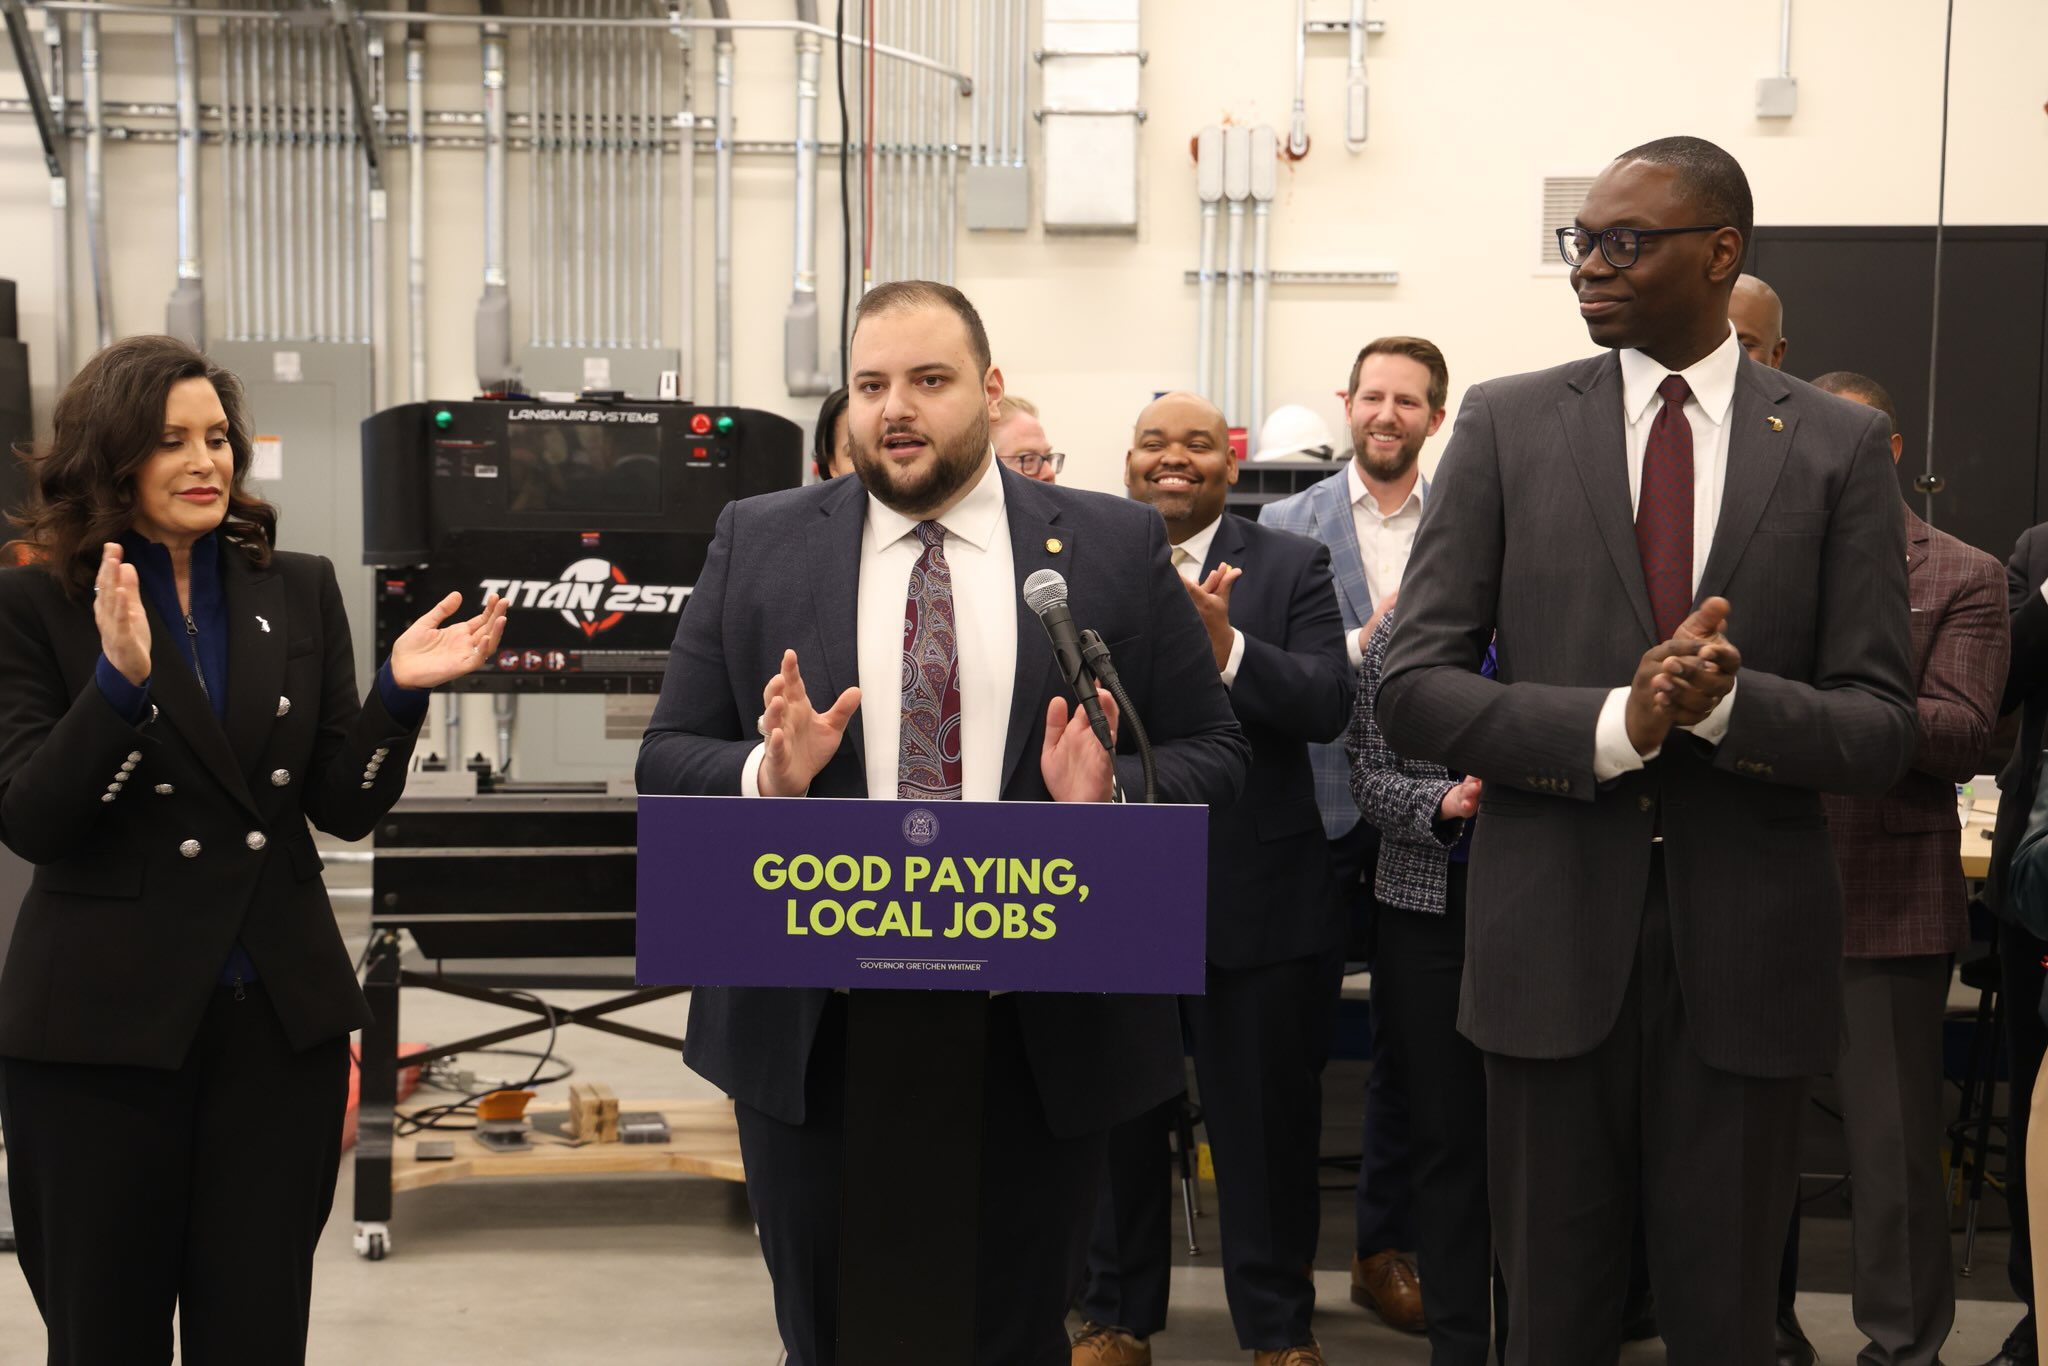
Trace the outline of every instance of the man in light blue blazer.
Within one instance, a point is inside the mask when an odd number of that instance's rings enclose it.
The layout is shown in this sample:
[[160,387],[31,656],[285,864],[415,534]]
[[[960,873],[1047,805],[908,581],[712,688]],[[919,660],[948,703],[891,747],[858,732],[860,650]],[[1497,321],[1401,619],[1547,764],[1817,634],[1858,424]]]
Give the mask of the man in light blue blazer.
[[[1448,367],[1439,348],[1420,337],[1388,336],[1370,342],[1357,355],[1343,396],[1354,455],[1344,470],[1260,511],[1260,523],[1313,537],[1328,547],[1352,668],[1360,666],[1366,642],[1399,589],[1429,490],[1419,468],[1419,453],[1444,420],[1448,391]],[[1371,1073],[1359,1184],[1352,1298],[1396,1327],[1419,1333],[1425,1326],[1413,1259],[1408,1196],[1407,1106],[1397,1070],[1380,1060]],[[1349,789],[1349,762],[1341,743],[1309,746],[1316,793],[1337,881],[1336,893],[1360,913],[1368,915],[1378,833],[1363,819]]]

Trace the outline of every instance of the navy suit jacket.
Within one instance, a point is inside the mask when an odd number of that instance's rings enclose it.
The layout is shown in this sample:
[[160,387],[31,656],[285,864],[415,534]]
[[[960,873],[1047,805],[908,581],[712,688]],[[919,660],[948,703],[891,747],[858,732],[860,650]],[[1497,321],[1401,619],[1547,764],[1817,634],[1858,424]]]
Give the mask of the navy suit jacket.
[[[809,693],[826,699],[857,683],[857,588],[867,493],[856,477],[844,479],[734,502],[721,513],[705,566],[682,618],[637,767],[638,789],[647,794],[737,795],[745,758],[756,745],[762,691],[787,648],[796,649]],[[1004,470],[1001,475],[1018,585],[1016,676],[999,792],[1004,800],[1050,800],[1038,766],[1048,701],[1063,690],[1046,633],[1021,601],[1021,584],[1031,572],[1050,567],[1067,577],[1074,621],[1101,633],[1153,741],[1161,801],[1228,805],[1243,786],[1249,752],[1219,678],[1207,636],[1169,560],[1163,522],[1151,508],[1116,498],[1037,483]],[[1035,1081],[1053,1130],[1070,1135],[1106,1127],[1175,1095],[1184,1085],[1176,1011],[1170,998],[1036,993],[1019,1002],[1019,1017]],[[803,1122],[808,1055],[829,993],[820,990],[703,987],[693,995],[684,1060],[735,1098],[786,1123]],[[862,721],[857,713],[839,750],[811,784],[812,797],[867,797]],[[1117,759],[1125,791],[1142,792],[1139,760],[1128,752]],[[1173,852],[1136,849],[1131,858],[1171,857]],[[869,697],[862,706],[891,705],[892,699]]]
[[1342,905],[1332,894],[1329,852],[1316,799],[1309,747],[1342,736],[1357,684],[1350,666],[1328,548],[1314,539],[1224,514],[1202,567],[1204,577],[1222,562],[1245,570],[1231,591],[1229,621],[1245,636],[1245,650],[1230,692],[1231,704],[1253,753],[1244,793],[1237,802],[1213,809],[1210,823],[1208,959],[1226,969],[1262,966],[1322,953],[1343,935]]

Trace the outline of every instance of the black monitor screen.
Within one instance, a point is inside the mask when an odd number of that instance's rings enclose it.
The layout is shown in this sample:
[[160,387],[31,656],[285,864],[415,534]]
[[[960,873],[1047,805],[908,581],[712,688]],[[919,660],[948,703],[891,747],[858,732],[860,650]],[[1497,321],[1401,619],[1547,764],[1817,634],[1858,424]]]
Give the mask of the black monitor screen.
[[661,507],[660,427],[573,423],[515,423],[509,432],[508,512],[647,513]]

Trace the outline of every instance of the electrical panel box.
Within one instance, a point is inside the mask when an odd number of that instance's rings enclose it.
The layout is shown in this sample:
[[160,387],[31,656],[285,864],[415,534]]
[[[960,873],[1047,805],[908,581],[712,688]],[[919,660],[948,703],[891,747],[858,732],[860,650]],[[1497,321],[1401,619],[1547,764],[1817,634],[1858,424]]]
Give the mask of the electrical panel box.
[[1756,103],[1756,116],[1760,118],[1788,119],[1794,116],[1797,106],[1797,78],[1789,76],[1764,77],[1757,82]]
[[1043,26],[1041,134],[1045,167],[1041,217],[1048,232],[1136,233],[1139,223],[1139,170],[1144,112],[1139,80],[1143,63],[1139,0],[1044,0]]

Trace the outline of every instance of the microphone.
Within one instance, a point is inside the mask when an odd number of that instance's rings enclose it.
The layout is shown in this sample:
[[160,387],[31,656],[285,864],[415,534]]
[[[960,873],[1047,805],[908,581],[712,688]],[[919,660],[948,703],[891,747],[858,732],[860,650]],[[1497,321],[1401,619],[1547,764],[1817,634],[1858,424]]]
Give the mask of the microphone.
[[1023,595],[1026,605],[1036,614],[1050,639],[1061,674],[1089,719],[1091,728],[1106,750],[1114,751],[1114,743],[1096,691],[1096,680],[1084,659],[1079,634],[1068,608],[1068,588],[1063,576],[1051,569],[1041,569],[1028,576],[1023,585]]

